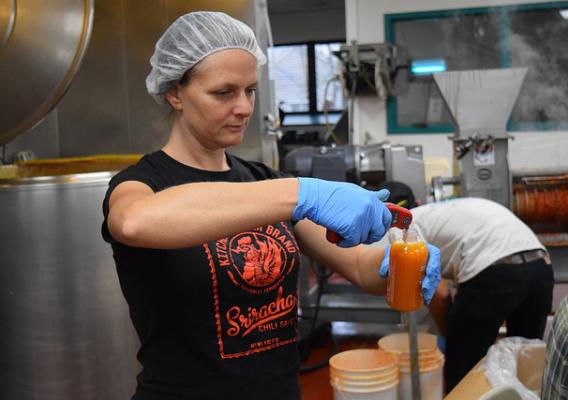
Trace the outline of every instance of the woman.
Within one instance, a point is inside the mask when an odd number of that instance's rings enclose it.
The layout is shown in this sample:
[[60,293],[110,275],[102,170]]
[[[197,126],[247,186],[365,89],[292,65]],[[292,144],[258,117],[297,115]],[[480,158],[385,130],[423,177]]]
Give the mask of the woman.
[[[148,91],[159,101],[167,101],[174,111],[174,121],[168,141],[160,151],[147,155],[137,164],[116,175],[111,182],[104,204],[103,237],[112,244],[119,279],[142,345],[137,356],[143,367],[134,400],[199,398],[296,399],[300,397],[298,381],[299,362],[296,348],[297,278],[301,250],[370,293],[384,294],[386,284],[376,273],[385,249],[355,245],[378,241],[389,227],[392,217],[382,202],[388,192],[373,193],[354,185],[307,178],[290,178],[259,163],[245,161],[226,152],[227,148],[241,143],[254,106],[258,66],[267,62],[250,28],[225,14],[214,12],[196,12],[182,16],[169,27],[157,43],[147,84]],[[335,231],[343,238],[339,248],[325,240],[325,227]],[[434,256],[429,271],[439,269]]]

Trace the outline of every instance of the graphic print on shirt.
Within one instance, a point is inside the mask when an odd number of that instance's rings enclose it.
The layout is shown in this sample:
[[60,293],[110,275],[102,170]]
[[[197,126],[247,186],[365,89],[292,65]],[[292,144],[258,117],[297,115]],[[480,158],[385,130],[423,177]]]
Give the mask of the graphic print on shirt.
[[301,258],[299,249],[288,223],[281,222],[241,233],[204,245],[210,263],[218,342],[221,358],[240,357],[267,350],[296,341],[297,305],[297,280],[299,264]]

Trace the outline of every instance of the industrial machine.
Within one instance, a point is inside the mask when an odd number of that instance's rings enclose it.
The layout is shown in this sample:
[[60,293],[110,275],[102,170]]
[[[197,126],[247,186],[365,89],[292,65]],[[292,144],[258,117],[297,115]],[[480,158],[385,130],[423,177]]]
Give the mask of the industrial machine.
[[[346,137],[349,144],[341,145],[322,143],[312,146],[302,146],[293,148],[285,154],[283,166],[285,170],[297,176],[304,176],[355,183],[371,190],[378,189],[383,182],[393,180],[405,183],[412,189],[418,202],[426,202],[427,198],[423,154],[421,145],[403,145],[387,142],[365,145],[355,145],[352,120],[353,110],[353,97],[363,95],[369,95],[383,99],[389,95],[395,95],[398,90],[403,90],[406,77],[402,73],[408,69],[403,49],[387,43],[362,44],[354,43],[342,45],[335,54],[344,64],[343,80],[349,96],[346,133],[337,136]],[[390,309],[383,298],[367,295],[340,277],[329,275],[323,266],[316,265],[310,260],[306,259],[304,263],[313,267],[301,270],[300,287],[300,302],[302,314],[311,318],[316,317],[324,321],[370,322],[384,324],[386,331],[400,323],[400,313]],[[335,129],[345,129],[342,118]]]
[[375,188],[385,181],[394,180],[406,183],[412,188],[416,198],[425,203],[426,197],[426,188],[424,182],[424,165],[421,145],[393,145],[386,142],[363,146],[352,145],[338,146],[302,147],[292,150],[286,154],[285,163],[286,170],[297,176],[307,176],[330,180],[353,182],[369,188]]
[[[370,95],[382,98],[396,93],[395,86],[400,71],[408,68],[403,49],[387,43],[362,44],[354,43],[342,45],[335,54],[344,64],[344,83],[350,97],[349,105],[352,109],[347,112],[348,145],[326,144],[293,148],[285,155],[284,170],[299,176],[310,176],[332,180],[353,182],[369,188],[376,187],[386,180],[396,180],[409,184],[418,200],[426,202],[426,189],[424,179],[424,165],[421,145],[400,145],[387,142],[365,145],[354,145],[352,116],[353,97],[360,95]],[[335,128],[343,127],[343,117],[337,124]],[[406,79],[400,79],[401,83]]]
[[546,242],[559,245],[563,243],[568,246],[568,208],[568,171],[547,171],[513,171],[513,199],[512,210],[538,233]]
[[[388,95],[395,95],[395,81],[400,70],[407,68],[406,60],[403,49],[392,44],[386,43],[358,44],[355,40],[350,44],[342,45],[339,50],[335,54],[344,63],[344,76],[346,89],[353,95],[360,94],[373,94],[383,99]],[[401,84],[402,80],[397,83]]]
[[[420,145],[409,146],[380,143],[366,146],[346,145],[342,146],[301,147],[286,153],[285,162],[286,170],[297,176],[305,176],[331,180],[353,182],[372,190],[378,188],[383,181],[394,180],[403,182],[411,187],[417,199],[426,202],[426,190],[422,149]],[[311,265],[313,269],[305,268],[301,271],[300,284],[300,303],[303,314],[312,317],[316,316],[322,321],[343,321],[383,323],[387,329],[400,323],[400,314],[390,308],[382,297],[368,295],[341,278],[328,275],[324,267],[315,265],[312,260],[304,259],[304,265]]]
[[[450,112],[455,129],[452,138],[455,159],[459,162],[459,180],[462,197],[484,197],[500,203],[509,208],[511,204],[512,185],[508,159],[508,142],[510,138],[507,132],[506,125],[527,71],[526,67],[525,68],[501,69],[444,72],[434,74],[434,80]],[[442,179],[435,179],[433,183],[435,196],[439,198]]]
[[551,254],[557,282],[568,282],[568,177],[568,170],[557,170],[511,171],[508,160],[508,144],[512,137],[507,133],[506,124],[519,92],[526,73],[526,68],[457,71],[434,73],[434,80],[451,114],[454,126],[454,135],[449,138],[453,142],[454,156],[458,166],[456,176],[448,177],[433,177],[432,182],[434,201],[445,199],[444,186],[449,185],[458,187],[457,193],[464,197],[480,197],[494,200],[509,208],[535,231]]

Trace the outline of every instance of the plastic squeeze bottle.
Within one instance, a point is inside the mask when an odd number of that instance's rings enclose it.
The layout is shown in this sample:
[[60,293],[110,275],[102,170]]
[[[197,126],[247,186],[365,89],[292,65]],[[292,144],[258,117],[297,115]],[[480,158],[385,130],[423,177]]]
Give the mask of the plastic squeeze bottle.
[[387,301],[391,308],[402,312],[406,312],[418,310],[423,304],[423,299],[421,293],[421,283],[423,278],[428,255],[428,250],[426,244],[420,240],[417,233],[414,229],[411,228],[404,232],[403,238],[395,241],[391,245],[389,263],[389,270],[387,284]]

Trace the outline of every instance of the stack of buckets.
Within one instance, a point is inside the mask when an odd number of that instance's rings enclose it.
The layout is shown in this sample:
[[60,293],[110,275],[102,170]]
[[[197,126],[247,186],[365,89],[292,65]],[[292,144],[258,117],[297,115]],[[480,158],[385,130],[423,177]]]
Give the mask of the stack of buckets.
[[399,372],[396,355],[377,349],[354,349],[339,353],[330,358],[329,362],[330,368],[330,382],[333,388],[335,400],[398,400]]
[[[437,345],[437,336],[426,333],[418,333],[418,346],[421,398],[421,400],[441,400],[443,396],[443,375],[444,355],[440,351]],[[400,374],[399,396],[399,400],[412,400],[411,371],[410,361],[409,338],[407,333],[399,333],[383,337],[378,342],[379,349],[389,352],[397,357]]]
[[[411,370],[410,363],[409,338],[407,333],[400,333],[383,337],[378,342],[379,349],[359,349],[344,351],[333,356],[329,361],[330,371],[330,383],[334,389],[334,400],[412,400]],[[418,342],[420,382],[422,400],[441,400],[443,395],[443,374],[444,356],[437,347],[437,336],[425,333],[418,333]]]

